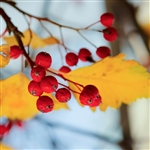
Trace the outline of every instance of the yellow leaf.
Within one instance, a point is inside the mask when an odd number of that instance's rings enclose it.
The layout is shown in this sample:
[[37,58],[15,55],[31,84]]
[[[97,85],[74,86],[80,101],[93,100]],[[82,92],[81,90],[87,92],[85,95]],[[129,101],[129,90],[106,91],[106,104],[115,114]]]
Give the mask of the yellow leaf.
[[59,43],[59,40],[55,38],[49,37],[44,39],[43,38],[43,42],[48,45],[57,44]]
[[[22,120],[34,117],[35,115],[39,113],[39,112],[36,107],[36,101],[38,98],[39,97],[32,96],[28,91],[28,85],[30,81],[29,80],[24,74],[20,73],[18,74],[16,74],[4,80],[0,80],[0,86],[1,84],[0,95],[1,95],[0,100],[0,110],[1,108],[0,118],[1,116],[5,116],[8,118],[13,119],[17,119]],[[54,110],[57,110],[61,108],[68,108],[67,104],[60,103],[55,100],[54,101]],[[50,96],[50,97],[54,98],[51,96]]]
[[0,150],[14,150],[9,147],[1,143],[0,144]]
[[10,60],[10,47],[7,45],[1,45],[0,48],[0,68],[1,68],[5,67],[9,62]]
[[[43,38],[38,37],[38,35],[37,35],[32,31],[31,30],[32,35],[31,33],[32,37],[30,45],[33,49],[42,48],[48,45],[51,45],[59,43],[59,40],[55,38],[51,37],[46,38],[42,39]],[[30,30],[26,30],[23,34],[25,36],[21,38],[23,42],[24,46],[28,45],[30,40]],[[8,37],[4,37],[4,40],[8,43],[6,44],[13,45],[18,45],[18,44],[14,36],[10,36]]]
[[[108,106],[116,109],[120,107],[121,103],[129,104],[139,98],[145,97],[146,98],[150,97],[150,75],[143,66],[142,66],[137,62],[133,60],[122,60],[125,58],[125,54],[120,54],[115,57],[108,57],[90,66],[77,69],[69,73],[63,75],[68,79],[81,84],[85,86],[86,85],[91,84],[96,86],[99,90],[100,94],[102,98],[102,104],[100,104],[100,109],[104,111],[106,110]],[[69,84],[70,88],[78,92],[80,92],[80,90],[73,84],[69,82]],[[77,99],[79,103],[79,94],[74,94]]]

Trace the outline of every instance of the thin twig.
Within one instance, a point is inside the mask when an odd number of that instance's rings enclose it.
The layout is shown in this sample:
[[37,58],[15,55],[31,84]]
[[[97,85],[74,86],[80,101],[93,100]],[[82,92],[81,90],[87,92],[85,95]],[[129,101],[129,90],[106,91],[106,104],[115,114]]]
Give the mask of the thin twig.
[[32,32],[30,28],[31,21],[31,17],[30,20],[30,22],[27,20],[26,15],[23,15],[28,25],[28,28],[30,36],[28,37],[30,37],[29,40],[28,45],[27,43],[28,51],[28,56],[30,51],[29,47],[31,43],[32,39]]
[[79,30],[78,32],[82,38],[83,38],[94,47],[97,49],[97,46],[95,45],[90,41],[81,34]]

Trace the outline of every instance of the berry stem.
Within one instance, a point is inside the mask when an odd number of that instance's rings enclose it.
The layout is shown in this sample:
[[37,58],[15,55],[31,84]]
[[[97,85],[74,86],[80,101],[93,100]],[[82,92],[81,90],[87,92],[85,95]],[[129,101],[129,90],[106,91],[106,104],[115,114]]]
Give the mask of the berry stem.
[[[62,29],[63,28],[59,27],[60,34],[62,43],[62,45],[65,45],[64,40],[63,36]],[[66,52],[67,54],[67,50],[66,46],[64,46]]]
[[86,27],[85,29],[87,29],[96,24],[100,22],[98,21],[95,22]]
[[30,51],[29,49],[30,43],[31,45],[32,37],[32,32],[30,28],[32,18],[30,16],[30,21],[27,20],[26,15],[24,15],[24,17],[28,25],[29,35],[30,33],[29,37],[29,41],[27,45],[28,49],[28,56]]
[[78,32],[82,38],[83,38],[94,47],[97,49],[97,46],[95,45],[90,41],[86,38],[84,38],[86,37],[82,35],[80,31],[78,31]]
[[62,75],[66,73],[63,73],[60,71],[55,70],[51,68],[50,68],[48,69],[47,70],[47,71],[56,75],[69,82],[74,84],[75,85],[82,86],[80,87],[84,88],[84,86],[80,84],[70,80],[64,77],[64,76]]
[[7,33],[8,29],[6,28],[0,36],[0,39],[2,37]]
[[60,85],[65,87],[71,91],[75,93],[80,94],[79,92],[73,90],[69,87],[61,83],[57,83]]

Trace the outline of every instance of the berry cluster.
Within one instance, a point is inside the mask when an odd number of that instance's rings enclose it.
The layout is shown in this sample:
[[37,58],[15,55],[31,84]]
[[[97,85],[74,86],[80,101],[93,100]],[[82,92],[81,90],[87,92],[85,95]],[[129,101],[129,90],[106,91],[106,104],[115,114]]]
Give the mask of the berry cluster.
[[[41,53],[38,53],[35,59],[35,66],[31,69],[31,73],[30,74],[32,78],[32,81],[29,82],[28,89],[29,93],[34,96],[38,96],[38,98],[36,104],[38,110],[44,113],[46,113],[52,111],[54,107],[54,102],[50,97],[46,95],[41,95],[45,92],[46,93],[55,93],[55,96],[58,101],[64,103],[68,102],[71,98],[71,91],[79,94],[79,97],[81,104],[86,105],[91,107],[95,107],[99,105],[100,105],[101,101],[101,97],[100,97],[98,89],[93,85],[88,85],[84,87],[82,86],[83,88],[81,92],[82,93],[79,93],[70,89],[69,87],[58,82],[58,81],[54,76],[50,75],[46,75],[46,73],[47,69],[51,66],[52,62],[52,58],[49,53],[43,52],[39,52]],[[87,54],[89,58],[91,55],[91,53],[85,49],[82,49],[85,50],[90,53],[85,54],[85,55],[82,54],[82,50],[79,54],[80,58],[85,61],[86,59]],[[63,66],[60,70],[66,72],[70,71],[68,67],[67,69],[67,66]],[[65,86],[61,88],[58,88],[58,85]],[[58,74],[57,73],[58,76],[63,78],[63,76]],[[71,82],[73,83],[77,85],[79,84],[77,83]]]
[[93,85],[89,85],[85,86],[81,92],[79,97],[81,104],[86,105],[92,107],[94,107],[99,106],[102,101],[101,100],[101,95],[100,97],[99,92],[97,88]]
[[[92,55],[90,51],[86,48],[81,48],[78,53],[78,54],[73,53],[75,52],[70,52],[66,54],[65,58],[67,65],[69,65],[67,66],[63,66],[58,70],[65,73],[67,73],[71,71],[71,69],[68,66],[72,67],[70,66],[74,66],[77,65],[78,61],[80,60],[84,62],[88,61],[91,62],[95,62],[92,57]],[[96,54],[102,59],[108,56],[110,56],[111,51],[110,50],[109,48],[105,46],[100,46],[102,47],[98,47],[96,50]]]
[[116,40],[118,36],[117,30],[115,28],[111,27],[113,24],[115,19],[113,14],[106,12],[108,13],[104,13],[104,14],[100,16],[100,20],[101,24],[107,27],[107,28],[102,31],[103,33],[103,37],[108,41],[112,42]]
[[44,93],[42,92],[49,93],[55,92],[55,96],[58,101],[61,102],[68,102],[71,98],[71,93],[68,89],[64,88],[59,88],[58,90],[58,84],[59,84],[57,80],[54,76],[48,75],[46,75],[46,69],[47,69],[51,66],[52,62],[52,58],[49,53],[43,52],[39,52],[35,59],[35,64],[34,68],[31,69],[31,73],[30,74],[33,80],[29,83],[28,88],[29,93],[34,96],[39,96],[39,98],[37,100],[37,109],[42,112],[44,113],[49,112],[53,110],[54,104],[53,100],[49,97],[44,95],[45,96],[40,96]]
[[[93,85],[88,85],[84,86],[64,78],[62,74],[51,71],[52,59],[51,55],[49,53],[43,52],[38,53],[36,57],[34,63],[24,49],[23,50],[18,46],[15,45],[10,47],[10,57],[15,59],[17,58],[22,54],[25,56],[29,63],[31,67],[31,71],[30,73],[32,80],[29,84],[28,86],[28,90],[31,95],[39,97],[38,98],[36,104],[38,110],[44,113],[46,113],[52,111],[54,107],[54,101],[50,97],[43,93],[54,93],[55,96],[58,101],[64,103],[68,102],[71,98],[71,92],[73,92],[79,94],[79,99],[81,104],[92,107],[96,107],[99,106],[102,101],[101,97],[97,88]],[[86,48],[80,48],[77,54],[71,51],[66,54],[65,58],[66,64],[69,66],[63,66],[58,70],[61,72],[68,73],[72,70],[68,67],[71,67],[77,65],[78,61],[80,60],[84,62],[88,61],[94,63],[95,61],[93,60],[91,52]],[[99,32],[103,33],[103,37],[107,40],[111,42],[115,40],[118,36],[117,32],[115,28],[111,27],[113,25],[114,21],[114,15],[110,13],[106,13],[102,15],[101,14],[99,22],[106,27],[103,31],[97,30]],[[83,88],[81,90],[79,87],[80,91],[81,92],[77,92],[71,89],[67,86],[63,84],[58,82],[57,78],[52,75],[47,75],[46,72],[48,71],[58,76],[67,81],[72,83],[78,87],[79,86]],[[96,55],[102,59],[103,59],[110,55],[111,53],[110,49],[108,47],[104,46],[96,47],[95,45],[96,49]],[[71,28],[77,31],[79,31],[79,29],[73,28]],[[92,24],[86,28],[84,29],[87,29],[94,24]],[[64,86],[60,88],[59,89],[59,85]],[[64,43],[61,44],[64,45]]]

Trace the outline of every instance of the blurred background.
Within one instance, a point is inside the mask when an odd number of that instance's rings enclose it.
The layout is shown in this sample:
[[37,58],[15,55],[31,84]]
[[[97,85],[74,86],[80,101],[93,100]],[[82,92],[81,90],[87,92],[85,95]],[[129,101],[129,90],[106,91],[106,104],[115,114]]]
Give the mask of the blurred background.
[[[63,109],[46,114],[39,114],[33,118],[22,121],[22,126],[14,125],[9,132],[1,140],[2,143],[16,150],[25,149],[79,149],[122,150],[146,150],[150,149],[149,114],[149,100],[145,99],[139,99],[134,103],[129,106],[123,105],[120,109],[116,110],[109,108],[104,113],[98,109],[94,112],[87,107],[81,107],[73,97],[68,103],[69,110]],[[127,55],[126,59],[134,59],[136,60],[150,71],[150,56],[149,52],[150,44],[149,38],[150,34],[150,13],[149,9],[150,3],[149,1],[127,1],[123,0],[119,1],[111,1],[107,0],[95,1],[73,0],[67,1],[46,1],[48,0],[25,1],[16,1],[19,8],[33,15],[50,18],[52,20],[58,23],[69,26],[83,28],[99,20],[101,15],[106,12],[110,12],[114,14],[115,18],[115,27],[119,33],[119,37],[115,42],[109,43],[103,38],[102,34],[92,31],[85,31],[81,32],[88,40],[98,47],[101,46],[107,46],[111,48],[113,57],[121,52]],[[95,47],[88,42],[73,30],[62,28],[62,31],[65,45],[77,52],[83,47],[88,48],[91,52],[94,60],[99,60],[95,52]],[[61,59],[60,50],[63,56],[65,56],[65,52],[64,47],[56,45],[52,45],[32,51],[30,54],[34,60],[37,53],[42,50],[50,53],[53,58],[52,68],[59,69],[66,62]],[[22,14],[8,5],[1,2],[1,7],[5,10],[7,14],[20,31],[25,31],[28,27],[28,25]],[[1,78],[3,79],[21,71],[21,58],[11,61],[8,66],[1,70]],[[32,19],[30,28],[39,36],[44,38],[49,36],[36,19]],[[49,23],[44,22],[44,24],[51,32],[56,37],[61,40],[60,30],[59,27]],[[83,66],[91,65],[90,61],[86,63],[79,62],[77,66],[71,68],[72,70]],[[1,17],[1,23],[0,34],[5,30],[6,24]],[[100,23],[91,27],[94,29],[103,29],[104,27]],[[1,124],[7,124],[8,121],[7,117],[2,117],[0,123]],[[27,67],[24,72],[28,77],[30,71]],[[1,44],[6,42],[1,38]]]

